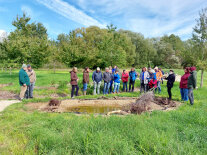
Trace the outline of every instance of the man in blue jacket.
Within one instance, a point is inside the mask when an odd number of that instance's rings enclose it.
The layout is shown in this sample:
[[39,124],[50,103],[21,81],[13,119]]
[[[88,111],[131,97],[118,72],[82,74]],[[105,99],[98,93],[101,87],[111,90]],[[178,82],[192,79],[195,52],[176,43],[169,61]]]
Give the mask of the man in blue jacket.
[[100,94],[100,89],[102,78],[102,74],[99,67],[97,67],[97,70],[93,72],[92,77],[92,78],[94,85],[94,93],[92,94],[96,95],[96,88],[97,90],[97,94]]
[[20,100],[24,99],[25,93],[27,89],[27,88],[30,84],[30,80],[28,74],[26,73],[27,67],[27,65],[25,64],[23,64],[21,70],[19,72],[19,83],[21,88],[20,95]]
[[129,93],[131,90],[131,86],[132,88],[132,93],[134,91],[134,87],[135,81],[138,75],[137,74],[135,70],[135,68],[131,68],[131,72],[130,70],[129,75],[130,79],[129,84]]

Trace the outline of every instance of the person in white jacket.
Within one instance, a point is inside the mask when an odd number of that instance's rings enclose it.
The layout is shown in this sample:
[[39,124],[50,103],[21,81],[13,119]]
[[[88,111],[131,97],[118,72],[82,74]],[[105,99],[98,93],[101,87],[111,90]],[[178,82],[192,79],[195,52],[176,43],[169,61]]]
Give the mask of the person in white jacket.
[[142,71],[140,74],[140,87],[141,85],[140,89],[140,93],[142,93],[144,89],[144,93],[148,90],[147,89],[148,80],[150,76],[148,72],[147,71],[146,67],[144,67],[143,66]]

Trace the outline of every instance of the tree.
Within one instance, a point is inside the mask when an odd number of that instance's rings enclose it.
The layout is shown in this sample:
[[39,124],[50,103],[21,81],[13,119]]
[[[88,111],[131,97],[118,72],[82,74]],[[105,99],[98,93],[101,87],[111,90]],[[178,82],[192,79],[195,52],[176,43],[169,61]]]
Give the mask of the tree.
[[203,85],[203,80],[204,70],[206,70],[207,68],[207,8],[203,9],[199,12],[199,17],[200,18],[196,19],[197,23],[195,27],[193,29],[193,39],[196,44],[195,43],[195,47],[199,50],[196,50],[197,60],[198,61],[197,65],[201,71],[201,80],[200,87],[204,86]]

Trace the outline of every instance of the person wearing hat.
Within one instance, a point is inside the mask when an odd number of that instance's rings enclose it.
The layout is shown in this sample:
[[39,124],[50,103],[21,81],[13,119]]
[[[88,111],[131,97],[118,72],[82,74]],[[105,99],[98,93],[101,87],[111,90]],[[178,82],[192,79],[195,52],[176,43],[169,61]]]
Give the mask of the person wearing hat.
[[157,88],[155,90],[156,92],[158,87],[158,93],[162,92],[161,91],[161,81],[163,76],[162,73],[158,68],[159,67],[155,67],[154,69],[156,74],[157,86]]
[[36,79],[36,74],[34,70],[32,68],[30,64],[28,64],[27,67],[27,71],[26,71],[28,75],[30,80],[30,84],[27,89],[26,94],[26,98],[33,98],[33,90],[35,85]]
[[25,94],[25,93],[27,89],[27,88],[30,84],[30,80],[28,74],[26,73],[27,67],[27,65],[25,64],[23,64],[22,67],[19,72],[19,82],[21,90],[20,92],[20,96],[19,96],[21,101],[22,99],[23,101]]
[[197,76],[196,67],[190,67],[190,76],[188,78],[188,84],[187,82],[188,90],[188,95],[190,102],[191,106],[192,105],[194,104],[194,100],[193,89],[195,89],[197,84]]
[[97,91],[97,94],[100,94],[100,89],[102,78],[102,74],[99,67],[97,67],[96,71],[94,71],[92,75],[92,79],[94,84],[94,91],[93,93],[95,96]]

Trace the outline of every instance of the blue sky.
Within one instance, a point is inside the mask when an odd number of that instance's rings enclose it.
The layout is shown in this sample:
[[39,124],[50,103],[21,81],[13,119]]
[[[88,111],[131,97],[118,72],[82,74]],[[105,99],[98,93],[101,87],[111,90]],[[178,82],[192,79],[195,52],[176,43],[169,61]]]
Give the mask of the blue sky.
[[192,28],[196,25],[195,19],[198,18],[198,12],[203,8],[207,7],[207,0],[0,0],[0,33],[5,31],[10,32],[14,30],[14,28],[11,23],[15,19],[17,14],[21,16],[24,10],[32,19],[32,21],[41,22],[48,30],[49,38],[56,39],[57,35],[61,33],[68,33],[72,30],[81,27],[86,27],[94,25],[104,28],[109,24],[113,23],[119,29],[124,29],[142,33],[146,37],[158,37],[166,34],[168,35],[173,33],[180,36],[184,40],[190,38],[192,33]]

